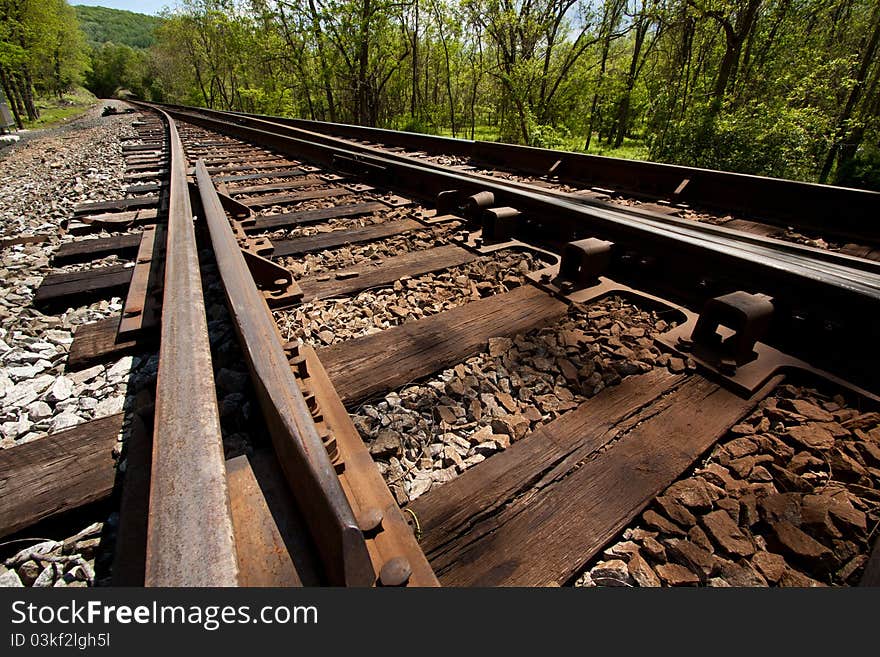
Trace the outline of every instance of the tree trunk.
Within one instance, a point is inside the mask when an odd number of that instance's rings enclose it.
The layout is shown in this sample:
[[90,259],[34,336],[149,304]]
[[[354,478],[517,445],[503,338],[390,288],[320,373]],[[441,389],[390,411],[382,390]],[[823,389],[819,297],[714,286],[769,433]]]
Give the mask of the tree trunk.
[[605,74],[607,69],[607,62],[610,50],[611,38],[614,28],[618,20],[621,9],[621,2],[616,2],[610,7],[606,7],[606,11],[602,22],[603,42],[600,66],[600,73],[595,92],[592,99],[590,115],[584,149],[585,151],[589,150],[596,121],[596,113],[601,93],[601,86],[604,81]]
[[819,182],[826,183],[847,131],[847,125],[853,115],[855,109],[862,96],[866,80],[870,67],[874,60],[880,41],[880,3],[877,3],[872,16],[873,31],[864,50],[861,62],[856,76],[855,83],[849,95],[843,111],[838,119],[833,141],[823,164],[819,178]]
[[712,108],[716,113],[720,106],[728,87],[735,82],[742,46],[755,24],[756,16],[762,0],[749,0],[744,13],[738,14],[734,25],[725,19],[716,17],[724,29],[726,42],[725,52],[717,75],[712,94],[713,98]]
[[411,91],[410,114],[412,119],[416,119],[416,115],[418,92],[418,40],[419,18],[419,0],[413,0],[415,11],[415,23],[412,35],[412,80]]
[[650,24],[645,15],[641,13],[635,27],[635,38],[629,70],[627,76],[623,95],[618,104],[616,121],[608,140],[613,140],[613,146],[618,149],[622,144],[628,129],[632,91],[633,91],[639,69],[639,60],[646,35]]
[[369,24],[371,16],[371,0],[362,0],[362,6],[358,58],[358,75],[356,85],[356,120],[360,125],[370,124],[368,117],[368,91],[367,86],[369,51]]
[[39,119],[39,111],[35,104],[33,92],[33,82],[31,74],[26,66],[24,69],[22,89],[23,97],[29,120],[33,121]]
[[0,68],[0,84],[8,101],[11,110],[18,130],[23,129],[23,125],[17,104],[14,99],[9,82],[8,78],[4,69]]

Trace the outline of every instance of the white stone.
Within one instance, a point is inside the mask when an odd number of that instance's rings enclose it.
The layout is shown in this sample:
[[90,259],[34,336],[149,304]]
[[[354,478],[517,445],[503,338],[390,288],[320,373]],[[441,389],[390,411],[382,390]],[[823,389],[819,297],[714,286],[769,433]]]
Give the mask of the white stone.
[[119,380],[125,378],[131,370],[133,366],[133,362],[134,358],[131,356],[125,356],[112,366],[107,373],[108,380],[113,381]]
[[5,372],[0,372],[0,398],[4,397],[14,386],[14,384],[11,379],[7,376]]
[[54,564],[51,563],[46,566],[34,582],[32,586],[35,588],[45,588],[53,586],[55,577],[55,569]]
[[81,417],[73,413],[65,412],[58,415],[54,418],[50,426],[50,431],[55,432],[72,427],[84,421]]
[[42,401],[36,401],[28,406],[28,416],[32,422],[38,422],[46,418],[51,417],[52,413],[51,407],[46,403]]
[[9,367],[6,371],[11,378],[16,381],[20,381],[30,379],[36,376],[41,370],[34,365],[24,365],[22,366],[15,366]]
[[92,411],[97,408],[98,402],[94,398],[88,397],[80,397],[78,401],[78,409],[86,411]]
[[52,329],[46,331],[44,335],[45,339],[54,344],[61,345],[70,345],[73,340],[72,334],[67,331]]
[[429,476],[418,476],[411,482],[409,495],[411,500],[416,498],[425,493],[431,488],[433,481]]
[[97,365],[84,370],[73,372],[68,375],[71,380],[78,384],[82,384],[92,380],[103,372],[105,368],[101,365]]
[[124,403],[124,396],[119,396],[117,397],[111,397],[103,400],[98,403],[94,410],[94,416],[96,419],[122,412]]
[[55,402],[63,401],[69,398],[74,393],[74,383],[68,378],[64,376],[59,376],[54,382],[50,390],[48,397],[49,400]]
[[15,570],[6,570],[4,567],[4,571],[0,576],[0,587],[7,588],[20,588],[24,586]]
[[4,399],[4,404],[22,407],[25,407],[37,399],[39,395],[45,391],[54,381],[54,377],[47,375],[42,376],[17,383],[14,388],[7,393]]

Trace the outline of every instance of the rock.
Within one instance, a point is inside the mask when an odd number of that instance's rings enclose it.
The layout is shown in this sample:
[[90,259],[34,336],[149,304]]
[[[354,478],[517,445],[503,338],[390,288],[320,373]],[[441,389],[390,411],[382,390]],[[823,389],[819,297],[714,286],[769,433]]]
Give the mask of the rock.
[[48,404],[42,401],[35,401],[27,407],[29,419],[36,423],[52,416],[52,409]]
[[636,527],[634,528],[628,528],[624,531],[623,536],[624,540],[630,540],[639,542],[651,539],[656,538],[657,534],[656,532],[650,532],[640,528]]
[[756,524],[760,519],[758,511],[756,494],[749,493],[744,495],[739,499],[740,504],[739,515],[741,524],[748,528]]
[[730,428],[730,432],[737,435],[750,435],[756,433],[756,429],[753,425],[746,423],[739,423]]
[[107,379],[110,381],[120,381],[126,378],[134,365],[134,356],[124,356],[117,361],[113,365],[107,372]]
[[481,444],[489,440],[492,440],[494,433],[491,426],[483,426],[469,436],[468,439],[471,445],[476,445]]
[[653,537],[647,537],[642,542],[642,548],[646,554],[656,561],[666,561],[667,557],[665,547]]
[[793,473],[798,474],[807,469],[824,468],[826,467],[824,461],[814,456],[809,452],[805,451],[801,451],[792,457],[788,464],[788,470]]
[[679,527],[669,520],[653,510],[649,510],[643,513],[642,517],[645,523],[650,527],[664,533],[680,536],[684,536],[685,532]]
[[631,541],[625,541],[614,544],[603,552],[603,557],[606,559],[615,559],[619,558],[627,561],[633,553],[638,553],[639,549],[639,545]]
[[518,440],[525,436],[530,427],[529,421],[521,415],[507,415],[493,420],[491,424],[491,429],[493,433],[510,435],[511,440]]
[[402,456],[402,447],[399,435],[395,431],[384,430],[379,432],[375,440],[369,446],[369,451],[372,456],[379,458],[387,458],[393,456]]
[[715,569],[720,577],[724,579],[731,587],[767,587],[767,581],[755,570],[750,565],[747,561],[737,563],[716,557]]
[[836,573],[836,577],[843,583],[847,583],[850,578],[868,562],[868,555],[860,554],[854,557],[848,562]]
[[506,410],[511,413],[515,413],[517,410],[517,404],[512,397],[512,396],[506,393],[496,393],[495,397]]
[[592,581],[599,586],[632,586],[634,581],[630,574],[626,562],[617,559],[613,560],[600,562],[590,570],[590,574]]
[[94,417],[97,418],[105,417],[123,412],[125,398],[122,396],[113,396],[100,401],[99,401],[94,410]]
[[663,511],[666,516],[681,526],[687,528],[696,524],[696,518],[684,506],[675,500],[664,495],[656,498],[656,502]]
[[747,438],[738,438],[724,444],[723,449],[734,459],[736,459],[751,455],[757,451],[758,447],[755,442]]
[[826,566],[834,558],[831,550],[817,541],[790,522],[782,520],[771,525],[776,538],[781,548],[795,559],[808,563],[814,566]]
[[833,539],[842,537],[841,533],[832,520],[830,513],[830,508],[834,501],[829,497],[821,495],[805,495],[802,500],[801,511],[801,517],[803,526],[807,527],[813,531]]
[[761,515],[765,522],[770,524],[785,520],[796,524],[800,523],[801,515],[801,504],[802,496],[797,493],[783,493],[768,496],[760,500],[758,504]]
[[824,584],[803,574],[792,568],[787,568],[779,582],[779,587],[795,587],[799,588],[812,587],[824,587]]
[[788,567],[788,566],[783,556],[774,553],[765,551],[758,551],[751,557],[751,562],[766,579],[772,583],[778,583]]
[[78,425],[84,421],[80,416],[74,413],[64,412],[54,417],[50,425],[49,431],[53,433]]
[[445,422],[451,425],[457,423],[457,417],[453,408],[448,406],[441,405],[437,407],[437,411],[441,421]]
[[835,449],[831,454],[829,458],[831,469],[838,479],[857,482],[862,478],[868,476],[867,470],[857,461],[846,453],[839,449]]
[[24,408],[37,399],[55,380],[51,375],[42,375],[35,378],[29,378],[18,383],[7,393],[3,401],[4,407],[15,406]]
[[12,381],[4,372],[0,371],[0,398],[4,397],[14,386],[14,384]]
[[73,341],[73,336],[67,331],[51,329],[44,332],[44,338],[53,344],[65,346],[70,345]]
[[832,517],[837,523],[847,525],[851,528],[863,533],[867,530],[867,516],[862,512],[856,509],[848,502],[836,497],[831,499],[829,507],[829,512]]
[[726,511],[718,510],[707,514],[702,519],[703,525],[708,533],[718,546],[728,553],[738,556],[748,556],[754,553],[755,549],[750,540],[742,532]]
[[812,489],[812,485],[802,477],[791,471],[774,463],[769,466],[772,472],[775,480],[779,482],[781,489],[804,492]]
[[705,532],[699,525],[694,525],[688,532],[688,539],[694,544],[709,552],[714,552],[714,547]]
[[667,553],[672,560],[685,566],[695,573],[701,574],[701,579],[707,578],[711,572],[713,567],[713,557],[710,552],[686,540],[676,539],[671,539],[666,541]]
[[68,399],[74,392],[74,384],[72,380],[64,376],[60,376],[55,381],[50,389],[48,396],[49,400],[56,403]]
[[104,367],[101,365],[96,365],[92,367],[84,370],[69,373],[69,378],[76,384],[83,384],[92,381],[99,375],[104,372]]
[[755,466],[749,474],[748,478],[750,481],[763,482],[769,482],[773,481],[773,477],[765,467],[761,466]]
[[686,367],[685,361],[683,359],[676,357],[670,357],[669,361],[668,366],[671,372],[676,373],[681,373],[685,371]]
[[447,468],[436,469],[430,472],[430,477],[433,482],[440,484],[449,482],[457,477],[457,469],[454,465]]
[[217,374],[216,380],[218,388],[225,394],[237,392],[244,392],[247,386],[249,379],[247,374],[225,368],[221,368]]
[[35,588],[44,588],[53,586],[55,579],[55,566],[53,563],[49,563],[40,573],[32,585]]
[[8,570],[4,567],[0,566],[0,588],[18,588],[25,587],[15,570]]
[[700,578],[694,573],[687,568],[681,565],[672,563],[657,565],[656,572],[663,581],[669,586],[693,586],[699,584]]
[[661,583],[655,572],[645,560],[638,551],[632,554],[627,564],[627,569],[630,576],[639,587],[660,587]]
[[493,357],[501,356],[509,350],[513,346],[513,342],[510,338],[502,337],[496,337],[488,339],[488,347],[489,355]]
[[691,509],[707,510],[712,508],[712,503],[720,497],[719,489],[699,478],[691,477],[676,482],[668,487],[664,495]]
[[789,408],[798,414],[803,416],[808,420],[823,422],[830,422],[834,421],[834,416],[829,412],[804,399],[785,399],[780,402],[780,406]]
[[834,438],[830,431],[825,428],[811,423],[797,426],[789,428],[785,435],[799,444],[811,449],[818,450],[829,450],[834,447]]
[[43,569],[36,561],[26,561],[18,567],[18,575],[25,586],[32,586]]
[[413,500],[425,493],[431,488],[433,481],[430,477],[419,475],[412,480],[409,493],[410,500]]

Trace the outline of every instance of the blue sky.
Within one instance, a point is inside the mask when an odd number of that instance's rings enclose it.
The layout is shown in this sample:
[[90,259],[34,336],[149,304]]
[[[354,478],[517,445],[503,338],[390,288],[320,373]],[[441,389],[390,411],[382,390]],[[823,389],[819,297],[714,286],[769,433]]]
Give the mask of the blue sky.
[[70,5],[83,5],[108,7],[118,9],[123,9],[140,13],[157,15],[165,6],[174,6],[175,0],[67,0]]

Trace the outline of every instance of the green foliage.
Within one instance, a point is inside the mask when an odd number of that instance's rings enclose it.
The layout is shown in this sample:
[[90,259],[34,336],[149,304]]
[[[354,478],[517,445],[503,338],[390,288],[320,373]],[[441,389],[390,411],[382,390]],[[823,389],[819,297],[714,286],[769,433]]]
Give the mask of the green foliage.
[[135,48],[146,49],[155,44],[154,30],[162,23],[163,19],[158,17],[128,11],[96,6],[74,5],[76,15],[90,45],[97,46],[110,42]]
[[39,119],[24,122],[24,127],[28,129],[41,129],[56,126],[67,122],[83,114],[96,100],[94,95],[80,87],[63,94],[61,98],[46,98],[35,101],[40,113]]
[[86,77],[86,85],[97,97],[110,98],[123,89],[140,98],[155,98],[152,66],[148,53],[128,46],[106,43],[92,50],[91,69]]
[[709,106],[699,107],[670,128],[663,144],[656,143],[651,152],[652,158],[686,165],[763,175],[809,179],[814,173],[817,160],[828,150],[829,118],[811,107],[772,106],[759,101],[714,114]]
[[855,187],[880,191],[880,146],[873,144],[865,144],[858,150],[853,158],[840,171],[837,179],[837,183],[844,186]]
[[880,136],[880,6],[873,0],[437,0],[182,0],[157,30],[147,69],[156,72],[143,91],[186,103],[220,108],[283,114],[464,137],[481,137],[550,148],[563,148],[816,181],[822,179],[874,184]]
[[39,109],[34,101],[35,91],[61,98],[64,92],[81,83],[84,73],[88,68],[87,48],[84,37],[78,26],[74,10],[63,0],[0,0],[0,73],[5,95],[14,97],[15,104],[25,110],[29,120],[34,121],[39,117]]

